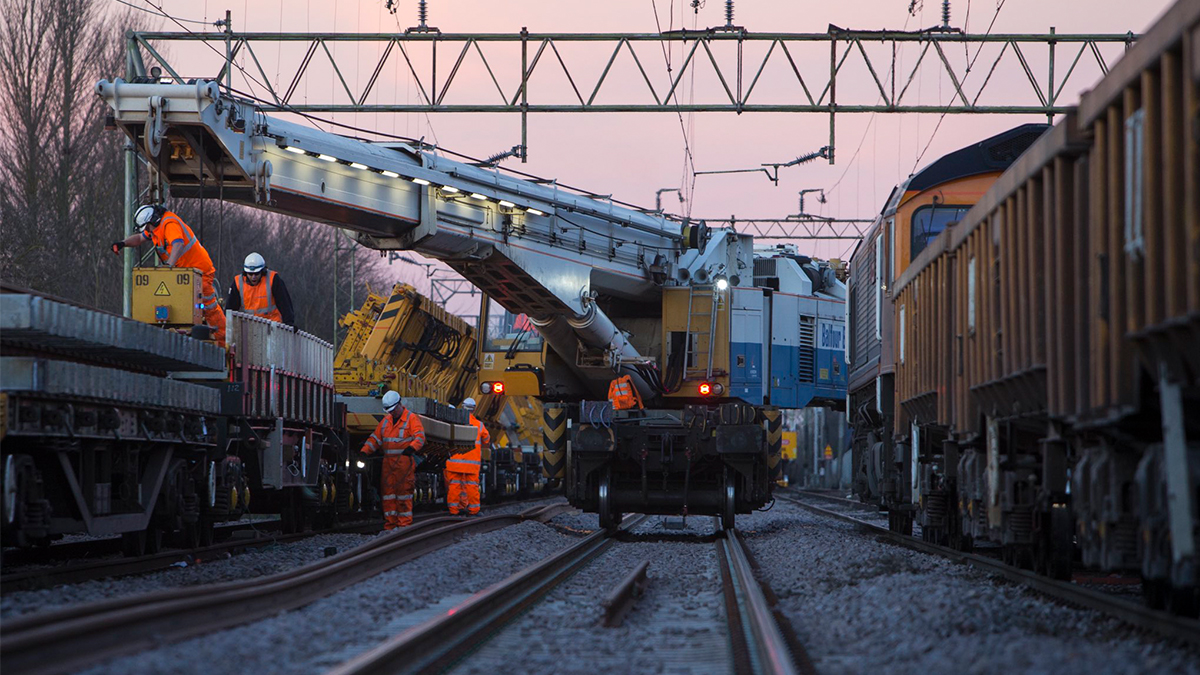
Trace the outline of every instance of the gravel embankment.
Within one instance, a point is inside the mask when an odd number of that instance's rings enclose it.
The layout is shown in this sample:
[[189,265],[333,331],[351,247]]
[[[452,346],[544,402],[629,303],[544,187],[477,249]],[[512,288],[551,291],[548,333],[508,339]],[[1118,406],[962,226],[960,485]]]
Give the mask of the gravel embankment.
[[1068,608],[1022,588],[942,558],[879,542],[846,523],[820,516],[780,500],[772,511],[739,518],[739,523],[758,562],[819,671],[826,674],[876,672],[901,673],[1041,673],[1094,675],[1098,673],[1200,673],[1200,652],[1150,637],[1098,612]]
[[[551,592],[542,601],[455,667],[452,672],[460,674],[487,674],[503,672],[540,673],[724,673],[730,671],[723,598],[715,548],[712,543],[635,541],[618,543]],[[603,628],[601,599],[645,559],[650,561],[646,594],[632,607],[620,627]],[[711,518],[690,518],[687,531],[663,529],[659,517],[651,517],[634,531],[638,534],[703,534],[711,532]],[[554,519],[555,525],[594,529],[597,525],[594,513]]]
[[[148,574],[80,583],[47,589],[9,593],[0,597],[0,620],[28,613],[59,609],[70,605],[172,588],[245,580],[279,573],[321,560],[327,547],[335,547],[339,553],[371,540],[374,535],[348,534],[316,535],[301,541],[249,549],[228,558],[172,568]],[[485,508],[484,513],[496,515],[522,511],[537,506],[564,500],[560,496],[537,501],[506,504]]]
[[300,609],[254,623],[112,661],[84,672],[94,675],[142,672],[206,675],[215,672],[252,672],[256,675],[323,672],[351,658],[474,593],[569,544],[573,539],[539,523],[527,522],[490,533],[470,537]]

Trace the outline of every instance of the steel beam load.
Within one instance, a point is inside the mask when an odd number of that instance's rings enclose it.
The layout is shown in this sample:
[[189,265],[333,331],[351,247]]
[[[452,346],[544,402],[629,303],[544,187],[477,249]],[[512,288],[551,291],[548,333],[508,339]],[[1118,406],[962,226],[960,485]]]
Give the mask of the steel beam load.
[[205,371],[222,371],[225,365],[225,352],[220,347],[151,325],[95,310],[75,306],[34,295],[5,293],[0,296],[0,344],[5,350],[18,349],[35,353],[46,351],[90,361],[110,363],[135,369],[164,372],[174,370]]
[[71,362],[23,356],[0,356],[0,391],[11,394],[20,393],[163,408],[197,413],[216,414],[220,412],[220,392],[214,388],[151,375]]

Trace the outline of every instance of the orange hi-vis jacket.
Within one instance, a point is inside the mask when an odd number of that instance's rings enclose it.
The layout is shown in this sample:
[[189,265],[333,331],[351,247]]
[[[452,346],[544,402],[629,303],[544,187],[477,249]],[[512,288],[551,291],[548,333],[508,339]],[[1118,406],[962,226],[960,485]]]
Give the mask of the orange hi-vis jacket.
[[272,290],[276,272],[268,269],[256,286],[244,282],[244,275],[240,274],[235,277],[235,284],[241,299],[243,311],[277,322],[282,322],[282,315],[275,304]]
[[364,454],[371,454],[381,448],[386,456],[402,456],[404,450],[411,448],[414,452],[419,451],[424,447],[426,441],[424,428],[418,416],[405,409],[398,421],[391,413],[387,414],[364,444],[361,450]]
[[627,374],[611,381],[607,398],[612,402],[614,410],[639,409],[643,408],[643,403],[637,390],[633,383],[632,378]]
[[490,441],[490,435],[483,423],[472,414],[469,414],[469,423],[477,428],[476,440],[474,448],[466,452],[450,456],[446,463],[446,471],[458,473],[472,474],[478,476],[481,470],[482,446]]
[[389,412],[361,448],[361,453],[370,454],[380,449],[384,454],[381,481],[381,488],[385,529],[389,530],[410,525],[413,521],[413,497],[415,489],[415,462],[413,458],[402,453],[411,448],[415,453],[425,446],[425,432],[418,416],[405,409],[399,419]]
[[146,235],[154,245],[161,261],[166,263],[176,246],[181,246],[183,251],[176,260],[175,267],[199,269],[202,274],[215,274],[215,268],[209,255],[188,225],[172,212],[168,211],[163,216],[158,226],[151,230],[147,230]]

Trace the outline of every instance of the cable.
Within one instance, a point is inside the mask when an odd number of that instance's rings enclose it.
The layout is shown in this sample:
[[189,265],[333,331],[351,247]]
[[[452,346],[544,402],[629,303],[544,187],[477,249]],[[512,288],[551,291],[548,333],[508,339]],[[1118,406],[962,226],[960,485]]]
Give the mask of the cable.
[[[155,14],[157,13],[148,9],[133,4],[124,0],[114,0],[120,4],[125,5],[136,10],[151,14]],[[212,25],[210,22],[191,19],[186,19],[180,18],[178,19],[172,19],[178,22],[184,22],[208,26]]]
[[[694,158],[692,154],[686,128],[682,114],[678,108],[679,104],[677,92],[672,88],[671,97],[674,102],[684,144],[686,161],[685,172],[688,165],[693,175],[692,190],[694,190],[694,177],[695,171]],[[669,81],[671,80],[671,64],[665,41],[661,39],[662,31],[656,4],[656,0],[651,0],[657,29],[660,36],[660,46],[663,53]],[[691,204],[691,191],[689,191],[688,207],[686,207],[690,216]]]
[[[850,160],[841,174],[831,187],[826,189],[826,194],[832,194],[839,186],[858,157],[863,146],[867,135],[874,123],[877,113],[873,112],[870,117],[857,147]],[[890,81],[894,83],[897,70],[894,63],[890,74]],[[910,15],[906,17],[904,25],[900,32],[906,31],[909,21],[912,17]],[[883,98],[882,93],[876,100],[876,106]],[[892,59],[895,60],[895,54]]]
[[[912,170],[914,172],[931,145],[937,133],[949,110],[953,105],[954,98],[952,94],[950,103],[947,104],[946,109],[942,113],[928,141],[914,163]],[[986,43],[981,42],[979,47],[967,67],[963,76],[962,85],[965,86],[966,80]],[[1005,4],[1006,0],[998,0],[995,13],[984,35],[989,35],[994,26],[1000,12]]]
[[595,231],[587,228],[575,222],[558,212],[556,214],[558,218],[579,229],[595,236],[607,238],[611,237],[616,241],[620,242],[620,245],[631,244],[645,248],[654,250],[673,251],[678,250],[674,247],[665,247],[657,246],[616,238],[609,234]]

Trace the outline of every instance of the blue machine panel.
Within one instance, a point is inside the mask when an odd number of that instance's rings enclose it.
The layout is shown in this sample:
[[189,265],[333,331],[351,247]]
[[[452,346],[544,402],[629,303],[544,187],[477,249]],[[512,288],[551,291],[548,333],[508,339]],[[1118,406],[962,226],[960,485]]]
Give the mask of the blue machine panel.
[[744,289],[736,288],[731,291],[730,336],[730,395],[756,405],[762,405],[765,397],[764,378],[764,327],[765,317],[763,292],[757,288]]
[[845,398],[846,383],[844,302],[777,292],[771,296],[771,345],[769,371],[770,404],[786,408],[804,408],[817,399],[818,403]]

